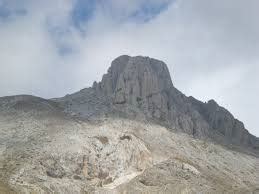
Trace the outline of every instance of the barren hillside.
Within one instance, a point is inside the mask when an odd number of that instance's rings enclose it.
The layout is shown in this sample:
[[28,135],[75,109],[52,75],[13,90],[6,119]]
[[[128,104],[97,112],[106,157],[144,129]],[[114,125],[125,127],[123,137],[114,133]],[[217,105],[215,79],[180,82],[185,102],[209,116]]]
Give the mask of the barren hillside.
[[167,67],[163,62],[149,58],[122,56],[115,60],[108,72],[100,83],[94,83],[93,87],[84,89],[72,95],[68,95],[63,98],[49,100],[25,95],[0,98],[0,193],[131,193],[259,193],[259,168],[258,139],[247,132],[243,124],[232,116],[229,112],[214,101],[203,103],[191,97],[186,97],[173,86]]

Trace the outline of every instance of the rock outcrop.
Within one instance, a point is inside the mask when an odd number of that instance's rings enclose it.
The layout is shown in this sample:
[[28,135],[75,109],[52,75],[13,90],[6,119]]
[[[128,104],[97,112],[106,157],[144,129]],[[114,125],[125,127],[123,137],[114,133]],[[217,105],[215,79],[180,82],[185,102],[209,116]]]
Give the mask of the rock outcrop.
[[108,73],[104,75],[102,81],[98,84],[94,84],[94,89],[98,92],[104,93],[106,95],[111,97],[114,105],[126,104],[135,107],[137,107],[145,112],[146,116],[164,120],[168,117],[169,111],[169,97],[168,93],[173,86],[167,66],[161,61],[160,61],[146,57],[137,57],[133,58],[128,56],[121,56],[113,61],[111,66],[108,71]]
[[[0,193],[60,193],[65,194],[80,193],[254,193],[258,192],[259,172],[259,165],[258,138],[249,134],[242,123],[236,119],[225,109],[212,100],[206,103],[201,102],[192,97],[187,97],[175,88],[171,80],[168,69],[163,62],[146,57],[137,57],[121,56],[113,61],[109,70],[103,77],[102,81],[71,95],[61,98],[48,100],[37,97],[25,95],[0,98]],[[230,146],[238,150],[229,149],[216,143]],[[199,137],[198,139],[184,133]],[[175,131],[186,132],[182,133],[175,133]],[[217,143],[210,141],[214,139]]]
[[114,60],[107,72],[99,83],[95,82],[91,88],[88,88],[76,93],[57,100],[65,106],[66,111],[82,118],[87,118],[98,115],[123,115],[127,117],[150,119],[166,126],[174,130],[180,131],[202,138],[211,138],[226,144],[230,144],[243,145],[254,149],[258,149],[258,145],[259,139],[248,133],[243,124],[232,116],[228,111],[218,105],[213,99],[207,103],[200,102],[192,97],[187,97],[175,88],[172,82],[169,71],[165,63],[161,61],[147,57],[138,56],[134,57],[123,55]]
[[197,100],[192,97],[189,98],[193,106],[199,113],[209,125],[211,130],[218,132],[220,135],[224,136],[225,140],[229,143],[231,143],[239,145],[244,145],[258,150],[259,148],[259,139],[256,137],[252,135],[245,129],[244,124],[240,121],[234,118],[232,114],[224,108],[220,106],[213,100],[208,101],[207,103],[203,103]]

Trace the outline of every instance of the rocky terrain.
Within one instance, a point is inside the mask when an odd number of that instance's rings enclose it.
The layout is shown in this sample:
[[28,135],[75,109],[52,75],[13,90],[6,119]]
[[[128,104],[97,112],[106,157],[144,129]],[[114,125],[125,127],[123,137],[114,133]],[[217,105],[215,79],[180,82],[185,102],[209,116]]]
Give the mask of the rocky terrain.
[[206,103],[201,102],[192,97],[187,97],[175,88],[166,65],[161,61],[145,57],[137,57],[121,56],[113,61],[107,73],[99,83],[95,82],[92,87],[84,89],[76,93],[60,98],[47,100],[37,97],[25,95],[0,98],[0,193],[259,193],[259,140],[245,129],[243,123],[234,118],[227,110],[219,106],[213,99]]
[[103,77],[101,82],[97,83],[95,82],[91,88],[87,88],[79,92],[57,100],[67,112],[82,119],[90,119],[97,116],[112,115],[123,116],[134,119],[139,118],[152,120],[175,131],[181,131],[200,138],[210,138],[226,144],[240,145],[258,152],[259,146],[259,139],[252,135],[245,129],[244,124],[233,117],[227,110],[219,106],[213,99],[205,103],[201,102],[192,97],[187,97],[179,91],[173,86],[169,72],[166,64],[161,61],[152,58],[137,56],[139,57],[120,56],[112,62],[111,66],[108,71]]

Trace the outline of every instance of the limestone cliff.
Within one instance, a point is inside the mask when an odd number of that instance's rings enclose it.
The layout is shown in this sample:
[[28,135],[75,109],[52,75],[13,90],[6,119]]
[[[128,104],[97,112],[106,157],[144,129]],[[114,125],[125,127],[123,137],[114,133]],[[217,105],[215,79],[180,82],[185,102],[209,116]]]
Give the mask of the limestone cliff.
[[92,87],[84,89],[78,92],[61,98],[49,100],[28,95],[0,97],[0,193],[58,193],[62,194],[103,193],[258,193],[259,171],[259,164],[258,139],[250,134],[241,122],[236,119],[225,109],[212,100],[206,103],[201,102],[192,97],[187,97],[175,88],[171,80],[166,64],[160,61],[146,57],[137,57],[121,56],[113,61],[107,73],[99,83],[95,82]]
[[138,56],[132,57],[124,55],[119,57],[113,61],[110,68],[99,83],[95,82],[92,87],[58,100],[64,104],[71,104],[65,107],[66,110],[82,118],[87,118],[98,115],[123,115],[127,117],[142,118],[152,120],[168,127],[174,130],[185,132],[194,136],[202,138],[211,138],[225,144],[229,144],[242,145],[254,149],[258,149],[258,139],[247,132],[243,124],[232,116],[228,111],[221,107],[214,101],[212,100],[207,103],[200,102],[192,97],[187,97],[175,88],[173,84],[166,64],[161,61],[147,57]]

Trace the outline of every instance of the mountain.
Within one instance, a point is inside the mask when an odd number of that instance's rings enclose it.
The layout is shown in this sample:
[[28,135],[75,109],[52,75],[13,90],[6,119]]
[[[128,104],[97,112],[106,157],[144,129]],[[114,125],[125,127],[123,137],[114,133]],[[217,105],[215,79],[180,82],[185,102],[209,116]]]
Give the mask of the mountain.
[[212,100],[204,103],[181,93],[173,84],[166,64],[158,60],[143,56],[132,57],[123,55],[119,57],[112,62],[111,66],[100,82],[95,82],[92,87],[86,88],[76,93],[61,98],[47,99],[25,95],[5,97],[0,98],[0,193],[169,193],[254,193],[259,192],[259,139],[249,133],[241,122],[234,118],[232,114]]
[[213,99],[204,104],[192,97],[187,97],[175,88],[173,84],[166,64],[161,61],[147,57],[140,57],[120,56],[112,62],[112,64],[107,73],[103,77],[101,82],[97,83],[95,82],[92,87],[83,90],[75,94],[69,95],[55,101],[61,102],[65,110],[81,118],[86,119],[96,115],[109,114],[125,115],[126,117],[150,119],[170,128],[170,129],[187,133],[196,137],[205,138],[207,137],[221,142],[225,144],[232,144],[244,146],[258,151],[259,147],[259,139],[252,135],[245,129],[244,124],[233,117],[230,112],[219,106]]

